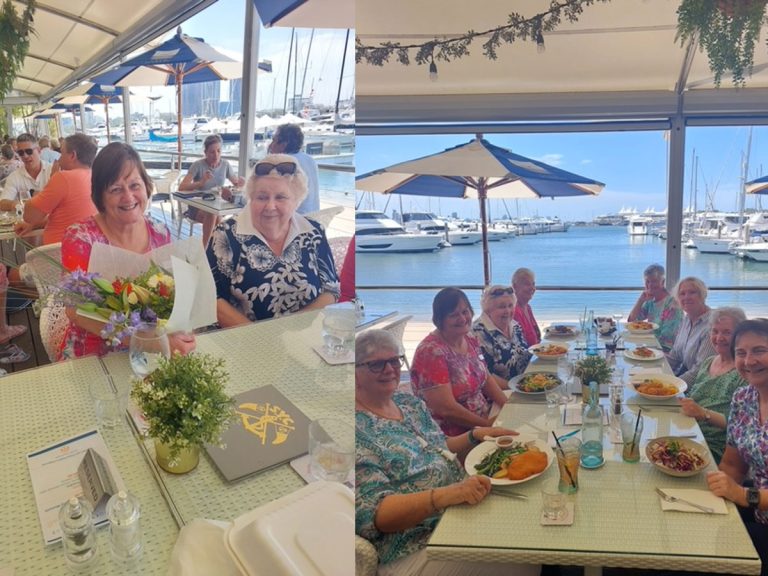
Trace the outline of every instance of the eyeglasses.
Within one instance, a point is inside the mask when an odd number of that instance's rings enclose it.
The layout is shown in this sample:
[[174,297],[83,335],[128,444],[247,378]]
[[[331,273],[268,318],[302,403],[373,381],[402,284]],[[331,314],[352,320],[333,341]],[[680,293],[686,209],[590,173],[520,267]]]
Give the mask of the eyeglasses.
[[17,152],[19,156],[28,155],[30,156],[34,154],[35,148],[23,148],[25,149],[19,148],[18,147]]
[[254,170],[254,175],[261,176],[265,176],[270,174],[274,169],[280,176],[293,176],[296,172],[296,164],[292,162],[283,162],[275,164],[270,162],[260,162],[255,165]]
[[360,367],[365,366],[373,373],[377,374],[383,372],[386,366],[389,365],[396,370],[401,368],[405,360],[404,356],[393,357],[388,359],[357,363],[355,367]]
[[511,287],[495,287],[488,290],[488,294],[493,297],[497,297],[501,296],[505,294],[514,295],[514,289]]

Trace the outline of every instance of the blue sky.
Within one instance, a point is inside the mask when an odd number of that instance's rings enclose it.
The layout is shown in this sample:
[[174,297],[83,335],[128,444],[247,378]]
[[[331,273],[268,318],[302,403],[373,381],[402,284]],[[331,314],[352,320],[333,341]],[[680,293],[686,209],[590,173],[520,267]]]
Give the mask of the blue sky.
[[[614,213],[624,208],[663,210],[666,206],[666,155],[667,143],[662,132],[613,132],[609,133],[573,134],[487,135],[489,141],[518,153],[603,182],[607,185],[599,197],[550,200],[506,201],[506,207],[512,216],[557,216],[569,220],[588,220],[600,214]],[[742,153],[746,153],[748,128],[688,128],[686,145],[686,206],[690,197],[692,156],[694,148],[698,157],[698,208],[703,207],[707,193],[711,196],[715,207],[724,210],[736,210],[740,181]],[[356,166],[360,174],[398,162],[431,154],[472,139],[473,135],[441,136],[357,137]],[[448,215],[455,211],[462,217],[476,218],[480,215],[476,200],[438,200],[403,196],[403,210],[428,210]],[[768,168],[768,128],[758,127],[753,129],[748,179],[763,175]],[[491,201],[492,217],[501,216],[506,209],[500,201]],[[375,206],[381,209],[389,196],[375,194]],[[398,198],[394,196],[387,209],[397,208]],[[755,207],[755,198],[747,198],[747,207]]]
[[[330,30],[316,29],[310,52],[309,49],[311,29],[295,29],[298,39],[299,87],[302,79],[309,50],[310,54],[303,95],[308,96],[313,86],[315,103],[333,105],[335,101],[341,67],[346,30]],[[183,32],[192,36],[203,38],[210,45],[237,53],[242,59],[245,8],[247,0],[220,0],[181,25]],[[273,74],[259,74],[258,80],[257,109],[271,108],[273,104],[282,108],[291,35],[291,28],[275,28],[265,29],[261,26],[260,35],[259,60],[270,59],[273,64]],[[154,107],[161,112],[175,112],[175,100],[173,87],[132,87],[131,91],[135,96],[132,100],[132,110],[149,114],[148,94],[165,96]],[[352,33],[347,54],[341,95],[342,99],[349,98],[354,92],[354,54]],[[121,106],[112,106],[110,110],[110,116],[123,114]],[[291,72],[290,88],[293,88],[293,72]],[[175,31],[165,36],[171,36]]]

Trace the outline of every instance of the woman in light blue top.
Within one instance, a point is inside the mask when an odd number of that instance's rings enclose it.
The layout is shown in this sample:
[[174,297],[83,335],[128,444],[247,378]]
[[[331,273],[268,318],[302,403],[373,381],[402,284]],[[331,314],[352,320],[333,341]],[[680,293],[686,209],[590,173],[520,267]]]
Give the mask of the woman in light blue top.
[[644,320],[659,325],[654,334],[665,352],[669,351],[674,343],[678,331],[683,318],[683,313],[673,295],[668,292],[665,286],[665,271],[662,265],[656,264],[651,264],[644,270],[644,281],[645,289],[640,295],[628,317],[628,321],[632,322]]

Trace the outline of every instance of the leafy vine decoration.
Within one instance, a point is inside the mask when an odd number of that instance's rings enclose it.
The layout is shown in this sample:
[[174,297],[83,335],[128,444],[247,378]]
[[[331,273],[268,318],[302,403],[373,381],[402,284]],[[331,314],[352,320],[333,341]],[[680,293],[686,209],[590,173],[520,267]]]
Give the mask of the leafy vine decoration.
[[14,81],[22,67],[29,49],[30,35],[35,33],[33,26],[33,19],[36,6],[35,0],[27,0],[26,5],[22,13],[18,14],[11,0],[4,0],[0,9],[0,100],[11,92]]
[[544,45],[543,33],[554,31],[563,20],[573,23],[577,21],[585,8],[598,2],[607,3],[611,0],[552,0],[547,10],[530,17],[514,12],[510,13],[506,25],[479,32],[472,30],[461,36],[442,39],[435,39],[419,44],[404,45],[397,42],[384,42],[377,45],[365,45],[356,38],[356,63],[364,62],[376,66],[382,66],[394,56],[400,64],[409,65],[411,61],[410,51],[415,49],[414,59],[418,65],[433,64],[437,60],[448,62],[470,55],[469,47],[477,37],[488,37],[482,46],[484,55],[492,61],[498,58],[497,50],[503,44],[510,44],[519,39],[525,41],[535,41],[540,48]]

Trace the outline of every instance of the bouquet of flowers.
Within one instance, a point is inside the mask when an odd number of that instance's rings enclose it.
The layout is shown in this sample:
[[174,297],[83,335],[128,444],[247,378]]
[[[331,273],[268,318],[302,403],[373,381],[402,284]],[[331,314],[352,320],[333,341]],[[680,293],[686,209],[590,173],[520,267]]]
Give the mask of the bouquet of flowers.
[[145,322],[165,324],[173,310],[175,291],[174,278],[167,272],[152,261],[149,267],[144,273],[132,278],[117,278],[110,282],[97,273],[78,270],[63,275],[55,300],[63,305],[76,307],[81,315],[102,320],[106,322],[100,333],[101,337],[115,345],[119,345],[123,338],[132,334],[140,323]]

